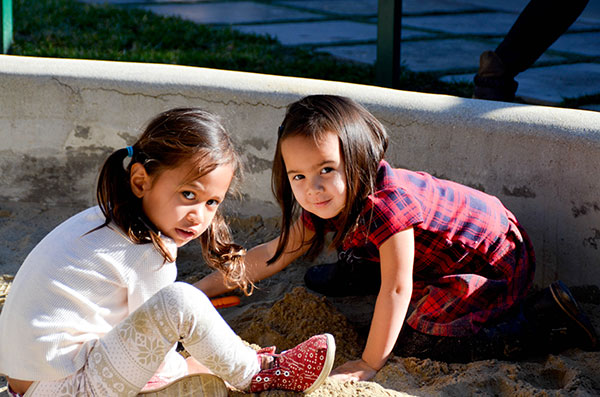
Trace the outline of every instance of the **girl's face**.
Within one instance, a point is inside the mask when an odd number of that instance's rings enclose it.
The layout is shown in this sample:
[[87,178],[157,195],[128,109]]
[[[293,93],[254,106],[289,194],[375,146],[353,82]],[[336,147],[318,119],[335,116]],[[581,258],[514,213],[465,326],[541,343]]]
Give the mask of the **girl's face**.
[[141,164],[136,163],[132,169],[132,175],[131,179],[133,192],[141,198],[144,212],[149,219],[161,232],[175,241],[176,245],[180,247],[197,238],[209,227],[219,206],[224,199],[233,177],[234,171],[230,165],[223,165],[219,166],[209,173],[190,182],[188,177],[196,170],[191,163],[185,163],[176,168],[166,170],[154,177],[149,177]]
[[326,132],[320,141],[316,142],[310,138],[299,136],[286,137],[281,143],[281,152],[286,168],[289,181],[294,195],[301,207],[323,219],[329,219],[338,215],[344,207],[346,200],[346,179],[344,161],[340,151],[339,139],[334,132]]

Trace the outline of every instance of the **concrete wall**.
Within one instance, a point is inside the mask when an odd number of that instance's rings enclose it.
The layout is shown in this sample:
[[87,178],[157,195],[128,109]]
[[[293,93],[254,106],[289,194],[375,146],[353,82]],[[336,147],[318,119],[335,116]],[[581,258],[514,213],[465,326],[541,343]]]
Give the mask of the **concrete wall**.
[[368,86],[179,66],[0,56],[0,201],[42,202],[51,206],[57,204],[93,204],[95,180],[99,166],[110,151],[132,143],[144,124],[157,113],[175,106],[200,106],[221,116],[247,161],[247,173],[241,189],[246,197],[234,210],[238,216],[249,217],[259,212],[265,217],[278,216],[270,191],[270,165],[274,148],[276,129],[282,119],[287,104],[305,95],[317,93],[330,93],[350,96],[370,109],[390,130],[391,144],[387,158],[395,166],[425,171],[475,187],[498,196],[515,214],[531,235],[538,255],[537,283],[543,285],[559,277],[569,284],[600,284],[600,177],[600,113],[576,110],[491,102],[392,90]]

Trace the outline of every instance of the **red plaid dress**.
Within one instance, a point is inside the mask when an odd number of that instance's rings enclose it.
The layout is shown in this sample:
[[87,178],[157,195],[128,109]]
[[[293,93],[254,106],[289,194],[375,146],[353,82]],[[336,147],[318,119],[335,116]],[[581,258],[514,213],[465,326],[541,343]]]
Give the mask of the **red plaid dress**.
[[[379,262],[379,247],[392,235],[410,227],[414,227],[415,251],[411,307],[406,321],[412,328],[427,334],[443,336],[465,336],[474,334],[489,321],[498,317],[525,296],[533,281],[535,258],[530,240],[511,212],[507,210],[497,198],[460,184],[436,178],[426,173],[391,168],[387,162],[382,161],[378,171],[376,192],[369,197],[356,229],[347,237],[339,250],[340,258],[347,261],[364,259],[373,262]],[[302,215],[305,225],[312,229],[311,215],[305,211]],[[335,230],[335,219],[327,223],[326,230]]]

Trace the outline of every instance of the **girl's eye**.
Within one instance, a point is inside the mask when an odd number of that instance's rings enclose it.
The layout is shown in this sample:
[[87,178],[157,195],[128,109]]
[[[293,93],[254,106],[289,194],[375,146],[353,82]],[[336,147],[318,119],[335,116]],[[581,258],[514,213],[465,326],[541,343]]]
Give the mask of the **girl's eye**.
[[190,200],[194,200],[196,196],[195,193],[194,193],[190,191],[186,191],[182,192],[182,195],[185,199]]
[[211,199],[207,201],[207,205],[210,206],[218,206],[220,204],[218,200],[212,199]]
[[294,175],[292,179],[297,181],[298,180],[304,179],[304,175]]
[[321,174],[325,174],[329,173],[333,171],[333,168],[329,167],[325,167],[321,170]]

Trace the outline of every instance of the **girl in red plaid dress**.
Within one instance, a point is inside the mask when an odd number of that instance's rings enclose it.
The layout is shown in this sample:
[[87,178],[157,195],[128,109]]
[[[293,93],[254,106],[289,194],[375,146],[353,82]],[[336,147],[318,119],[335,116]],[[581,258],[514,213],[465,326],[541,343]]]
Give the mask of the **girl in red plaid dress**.
[[[569,333],[585,336],[579,339],[589,347],[595,347],[597,337],[587,318],[582,314],[566,286],[559,282],[531,297],[526,297],[534,277],[535,258],[532,244],[512,213],[495,197],[456,183],[436,178],[426,173],[393,168],[383,159],[388,143],[388,136],[382,124],[364,108],[349,98],[315,94],[290,105],[279,131],[273,167],[272,187],[282,210],[281,236],[247,252],[247,266],[254,282],[278,272],[303,254],[312,259],[324,248],[326,234],[333,232],[331,246],[337,248],[339,260],[335,263],[314,266],[305,274],[305,282],[310,289],[328,296],[377,294],[376,302],[362,359],[347,362],[332,372],[339,379],[369,380],[385,363],[392,352],[453,361],[463,361],[494,356],[516,358],[541,337],[563,347],[568,343],[550,331],[568,325]],[[209,296],[224,292],[223,284],[215,273],[197,283]]]

